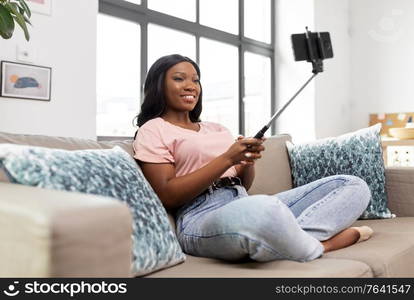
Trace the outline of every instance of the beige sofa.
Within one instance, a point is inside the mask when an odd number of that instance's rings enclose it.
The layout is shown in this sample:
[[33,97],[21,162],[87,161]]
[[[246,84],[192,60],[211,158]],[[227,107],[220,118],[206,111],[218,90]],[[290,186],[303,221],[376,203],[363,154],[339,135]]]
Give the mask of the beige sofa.
[[[131,218],[128,208],[120,202],[103,197],[76,193],[48,190],[9,183],[5,175],[0,174],[0,205],[0,277],[130,277],[129,268],[131,256]],[[372,227],[375,232],[370,240],[339,250],[328,253],[321,258],[305,263],[300,263],[286,260],[263,263],[252,262],[230,263],[213,259],[195,257],[188,255],[184,263],[148,275],[148,277],[414,277],[414,168],[388,168],[386,172],[386,179],[389,207],[398,218],[383,220],[356,221],[357,225],[366,224]],[[290,169],[285,144],[290,137],[285,135],[269,138],[266,142],[266,150],[262,159],[257,162],[257,174],[255,182],[249,193],[253,194],[262,193],[271,194],[290,189],[292,185]],[[118,144],[132,155],[131,141],[109,142],[99,142],[81,139],[23,135],[0,133],[0,143],[26,144],[71,150],[80,149],[110,148]]]

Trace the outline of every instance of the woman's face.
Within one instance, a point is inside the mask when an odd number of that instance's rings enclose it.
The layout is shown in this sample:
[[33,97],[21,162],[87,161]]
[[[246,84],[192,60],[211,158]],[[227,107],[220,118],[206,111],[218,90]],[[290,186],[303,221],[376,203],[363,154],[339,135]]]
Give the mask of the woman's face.
[[198,75],[196,70],[192,64],[188,62],[182,62],[173,66],[166,72],[165,85],[165,93],[167,100],[167,108],[177,111],[192,111],[196,105],[198,101],[201,89]]

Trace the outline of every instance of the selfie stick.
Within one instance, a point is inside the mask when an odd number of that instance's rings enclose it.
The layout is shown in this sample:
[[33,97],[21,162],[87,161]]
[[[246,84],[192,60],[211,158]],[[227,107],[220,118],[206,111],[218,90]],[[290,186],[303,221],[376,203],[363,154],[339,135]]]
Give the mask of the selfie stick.
[[321,40],[319,32],[318,34],[318,47],[320,51],[321,57],[316,59],[312,49],[310,37],[310,32],[306,26],[306,34],[305,32],[306,37],[307,47],[310,59],[307,61],[312,62],[313,71],[312,69],[313,74],[305,83],[284,106],[280,109],[272,116],[270,121],[253,137],[259,139],[263,137],[265,133],[270,127],[273,121],[279,117],[280,115],[287,107],[299,94],[308,84],[311,81],[315,78],[318,73],[323,72],[323,58],[326,56],[323,50],[323,46]]

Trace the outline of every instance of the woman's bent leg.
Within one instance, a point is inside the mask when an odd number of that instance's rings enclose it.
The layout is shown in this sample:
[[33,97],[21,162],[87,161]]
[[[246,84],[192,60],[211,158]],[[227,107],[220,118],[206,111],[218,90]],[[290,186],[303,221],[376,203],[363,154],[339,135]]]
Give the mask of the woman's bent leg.
[[356,221],[368,205],[371,195],[369,188],[363,180],[356,176],[344,175],[336,175],[321,179],[306,185],[284,192],[274,195],[288,206],[297,219],[301,228],[320,241],[326,240],[347,228]]
[[295,217],[286,205],[273,196],[257,195],[237,199],[223,206],[196,217],[188,223],[189,225],[179,230],[178,237],[185,252],[198,256],[219,258],[229,260],[238,260],[248,257],[257,261],[268,261],[280,259],[288,259],[298,261],[307,261],[312,260],[322,255],[324,249],[321,243],[302,229],[299,225]]

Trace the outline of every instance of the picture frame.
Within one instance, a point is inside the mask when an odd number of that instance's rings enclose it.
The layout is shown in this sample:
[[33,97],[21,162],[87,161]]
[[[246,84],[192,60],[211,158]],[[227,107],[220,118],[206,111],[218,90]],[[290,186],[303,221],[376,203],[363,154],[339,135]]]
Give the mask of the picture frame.
[[52,69],[49,67],[34,65],[19,63],[8,61],[1,61],[1,83],[0,96],[3,97],[47,101],[51,101],[51,75]]
[[32,12],[47,15],[51,15],[51,12],[52,0],[27,0],[27,3],[29,7]]

